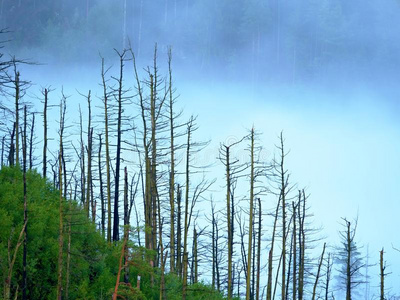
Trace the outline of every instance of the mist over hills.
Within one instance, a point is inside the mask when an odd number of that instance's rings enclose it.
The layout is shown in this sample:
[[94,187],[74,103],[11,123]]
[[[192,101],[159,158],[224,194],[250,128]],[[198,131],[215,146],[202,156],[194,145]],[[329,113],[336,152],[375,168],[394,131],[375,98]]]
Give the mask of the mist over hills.
[[45,63],[70,64],[86,64],[99,62],[98,52],[107,58],[113,56],[113,48],[121,49],[130,42],[137,56],[144,61],[151,57],[155,42],[164,53],[169,45],[173,47],[175,64],[181,70],[198,73],[200,77],[212,73],[222,78],[244,78],[256,82],[270,81],[287,83],[314,80],[330,82],[334,81],[345,82],[350,79],[368,83],[380,81],[386,84],[399,75],[400,51],[400,28],[398,18],[400,11],[400,3],[394,0],[382,1],[353,1],[309,0],[269,1],[255,0],[219,1],[205,0],[199,1],[177,0],[143,1],[71,0],[15,1],[3,0],[1,5],[0,24],[12,32],[12,41],[8,47],[10,52]]

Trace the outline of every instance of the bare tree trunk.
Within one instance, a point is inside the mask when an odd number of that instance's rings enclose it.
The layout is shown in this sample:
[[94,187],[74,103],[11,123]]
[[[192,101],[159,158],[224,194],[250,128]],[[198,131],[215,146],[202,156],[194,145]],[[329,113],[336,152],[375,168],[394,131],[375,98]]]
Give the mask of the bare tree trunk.
[[250,213],[249,220],[249,230],[248,251],[247,270],[246,293],[246,300],[250,300],[251,288],[251,266],[252,260],[251,260],[253,231],[253,209],[254,187],[254,128],[252,128],[251,133],[251,140],[250,153],[251,157],[250,172],[250,206],[249,215]]
[[14,156],[15,152],[14,141],[16,129],[16,125],[14,122],[13,130],[11,134],[10,140],[9,155],[8,159],[9,163],[9,166],[14,166]]
[[104,110],[105,132],[105,139],[106,161],[106,177],[107,199],[107,241],[111,244],[111,227],[112,229],[111,222],[111,186],[110,163],[109,143],[108,120],[108,97],[106,81],[105,76],[106,72],[104,68],[104,58],[102,58],[102,71],[101,71],[103,91]]
[[29,149],[29,169],[31,170],[33,167],[33,143],[34,135],[35,117],[35,113],[32,113],[32,120],[30,132]]
[[281,160],[280,164],[281,184],[281,189],[282,211],[282,294],[281,296],[282,300],[286,300],[286,277],[285,279],[286,273],[286,185],[284,165],[284,160],[285,156],[283,140],[283,135],[281,132],[280,138],[281,146],[280,151],[281,149]]
[[231,207],[230,203],[231,197],[231,182],[230,167],[230,148],[226,146],[226,177],[227,183],[226,181],[227,191],[226,200],[227,210],[227,217],[228,239],[228,300],[232,299],[232,265],[233,245],[233,236],[231,228],[232,228],[231,221],[232,223],[231,216]]
[[45,89],[44,92],[44,99],[43,118],[44,126],[43,131],[44,129],[43,138],[43,177],[46,178],[47,174],[47,145],[48,139],[47,132],[48,128],[47,123],[47,117],[48,97],[48,89]]
[[67,254],[66,273],[66,280],[65,295],[65,299],[68,300],[69,298],[69,293],[70,273],[70,269],[71,255],[71,251],[72,231],[72,203],[70,200],[69,204],[69,208],[68,227],[68,239]]
[[186,162],[186,173],[185,171],[186,176],[185,197],[185,210],[184,233],[184,250],[183,255],[184,259],[183,266],[184,264],[183,275],[183,284],[182,299],[184,300],[186,299],[187,279],[187,270],[188,264],[187,260],[188,256],[187,249],[188,232],[189,212],[189,187],[190,181],[189,183],[190,160],[190,151],[191,139],[192,121],[188,124],[187,137]]
[[293,300],[296,300],[297,292],[297,240],[296,215],[297,213],[295,204],[292,201],[293,221],[293,293],[292,291]]
[[176,246],[177,244],[177,249],[176,254],[177,252],[176,262],[176,266],[177,272],[180,278],[182,278],[182,255],[181,250],[182,246],[181,242],[182,236],[181,215],[181,189],[179,184],[178,183],[177,190],[177,241]]
[[103,182],[103,178],[102,174],[103,174],[101,158],[102,146],[102,138],[100,133],[99,136],[99,141],[98,160],[99,182],[100,195],[101,209],[101,231],[104,238],[105,236],[105,208],[104,197]]
[[221,285],[220,274],[220,270],[219,261],[220,263],[219,256],[219,233],[218,224],[216,221],[215,226],[215,230],[216,234],[215,239],[216,237],[215,244],[215,253],[216,261],[215,259],[216,266],[215,264],[216,274],[216,280],[217,290],[220,291]]
[[193,239],[193,266],[192,266],[194,270],[193,283],[197,283],[198,281],[198,240],[197,242],[198,235],[195,227],[194,226]]
[[274,219],[273,231],[272,234],[271,247],[269,252],[268,261],[268,269],[267,290],[267,297],[266,295],[267,300],[272,300],[272,285],[273,265],[273,254],[275,239],[276,230],[278,218],[279,209],[281,200],[281,196],[280,194],[279,199],[276,208]]
[[172,74],[172,70],[171,66],[172,56],[171,50],[170,48],[168,54],[169,76],[169,108],[170,130],[170,162],[171,166],[170,173],[170,183],[169,187],[170,205],[170,272],[173,273],[175,272],[175,222],[175,210],[174,206],[175,196],[175,160],[174,137],[174,124],[173,101],[174,103],[173,95]]
[[325,300],[328,300],[329,298],[329,284],[331,280],[331,276],[332,266],[331,259],[332,255],[330,252],[328,255],[328,260],[326,264],[325,283]]
[[[289,257],[287,265],[288,265],[287,270],[286,282],[286,286],[285,299],[288,300],[289,298],[289,290],[291,278],[292,272],[291,268],[292,264],[293,250],[293,242],[294,238],[293,231],[292,231],[290,243],[289,253]],[[290,230],[288,227],[288,235],[290,231]]]
[[323,250],[320,259],[317,272],[313,289],[312,300],[315,300],[316,295],[316,291],[319,279],[322,266],[323,263],[324,255],[326,247],[326,243],[324,243]]
[[385,273],[386,265],[385,267],[383,256],[384,258],[384,250],[382,247],[382,249],[380,252],[380,300],[385,300],[385,293],[384,280],[386,275]]
[[25,300],[27,299],[27,229],[28,221],[27,198],[27,185],[26,181],[27,159],[27,109],[25,104],[24,109],[24,120],[23,153],[23,184],[24,206],[24,222],[25,226],[24,230],[23,253],[23,278],[22,295],[22,299]]
[[188,261],[188,254],[189,253],[185,252],[183,254],[183,284],[182,299],[184,300],[186,299],[187,289],[187,279]]
[[256,211],[256,204],[254,204],[253,217],[253,226],[252,224],[253,230],[253,235],[252,240],[253,238],[252,246],[252,265],[251,263],[252,268],[251,275],[252,273],[251,284],[251,289],[250,298],[253,299],[254,299],[255,289],[255,284],[256,264],[256,251],[255,253],[256,247],[256,231],[255,227]]
[[325,300],[328,300],[329,298],[329,286],[331,278],[332,263],[331,262],[331,255],[329,252],[328,256],[326,272],[325,289]]
[[23,242],[24,233],[25,233],[26,222],[25,222],[20,232],[18,239],[17,238],[17,243],[11,258],[11,241],[12,237],[11,235],[8,241],[8,267],[7,276],[4,283],[4,288],[3,292],[5,300],[9,300],[11,296],[11,284],[13,268],[14,267],[17,256],[18,251]]
[[116,283],[112,297],[113,300],[117,300],[118,296],[118,290],[120,282],[121,273],[123,268],[123,261],[125,256],[126,246],[128,238],[128,233],[129,232],[125,231],[124,238],[121,251],[118,270]]
[[215,233],[216,235],[215,228],[216,223],[215,216],[215,208],[213,202],[211,205],[212,212],[211,213],[212,231],[211,235],[212,241],[212,288],[215,289],[216,273],[216,267],[217,261],[216,263],[217,258],[216,251],[216,240]]
[[1,156],[1,166],[5,165],[4,164],[4,154],[5,140],[5,136],[2,137],[2,141]]
[[305,197],[304,190],[299,192],[298,214],[299,220],[299,256],[299,279],[298,286],[299,284],[298,290],[299,300],[303,300],[304,288],[304,283],[305,261],[305,233],[304,229],[305,211]]
[[[157,249],[157,196],[157,184],[156,180],[157,168],[157,154],[156,131],[156,99],[157,95],[156,90],[157,86],[157,82],[156,65],[154,68],[155,72],[154,77],[150,74],[151,80],[150,78],[151,92],[150,101],[151,129],[151,151],[152,149],[151,158],[151,174],[150,178],[151,194],[152,216],[152,223],[151,230],[153,249]],[[155,52],[154,65],[156,62],[156,54],[157,49],[156,47]]]
[[15,136],[15,143],[16,165],[18,166],[20,162],[19,159],[19,149],[20,151],[19,142],[19,110],[20,90],[20,73],[15,69],[14,71],[15,75],[15,79],[14,83],[15,87],[15,129],[16,127]]
[[257,272],[256,291],[256,300],[259,300],[260,290],[260,282],[261,262],[261,240],[262,220],[262,213],[261,200],[262,199],[258,198],[258,233],[257,252]]
[[123,73],[125,50],[123,53],[119,54],[120,58],[120,72],[118,82],[118,93],[117,98],[118,106],[117,129],[117,142],[115,176],[115,185],[114,204],[113,237],[113,241],[119,241],[119,209],[118,205],[119,199],[119,191],[120,169],[121,156],[121,152],[122,120],[122,100],[123,102],[122,95]]
[[166,299],[165,288],[165,266],[166,258],[168,253],[166,253],[164,258],[164,248],[162,238],[162,228],[161,211],[160,199],[157,195],[157,200],[158,220],[159,229],[158,232],[159,236],[160,252],[160,260],[161,264],[160,268],[161,273],[160,278],[160,300],[162,300]]
[[86,174],[85,167],[85,147],[83,139],[83,122],[82,113],[79,105],[80,121],[80,144],[81,148],[80,150],[81,154],[80,156],[81,176],[81,202],[84,208],[86,208],[86,201],[88,201],[86,198],[86,177],[85,172]]
[[346,266],[346,300],[351,300],[351,287],[352,283],[351,278],[352,280],[351,273],[351,260],[352,254],[351,249],[352,251],[351,242],[352,242],[351,237],[351,223],[348,221],[346,221],[347,230],[346,232],[347,242],[346,240],[347,244],[346,250],[347,250],[346,256],[347,254],[346,261],[347,259]]
[[[124,236],[127,236],[128,239],[129,237],[126,232],[129,231],[129,214],[128,193],[128,176],[127,167],[125,167],[124,170],[124,232]],[[129,282],[129,266],[127,265],[128,257],[128,249],[129,248],[125,247],[124,262],[124,283],[128,284]]]
[[60,105],[60,128],[59,137],[60,141],[59,150],[59,183],[60,181],[59,187],[60,191],[59,192],[59,236],[58,267],[58,273],[57,294],[57,299],[60,300],[62,299],[62,294],[63,290],[62,285],[63,261],[63,187],[62,183],[63,171],[63,139],[64,123],[65,103],[65,99],[62,99]]
[[92,136],[93,130],[91,126],[91,91],[89,90],[87,98],[88,108],[88,127],[87,156],[87,177],[86,184],[87,182],[86,195],[86,200],[85,207],[88,219],[89,219],[90,214],[89,213],[91,205],[91,197],[92,175]]

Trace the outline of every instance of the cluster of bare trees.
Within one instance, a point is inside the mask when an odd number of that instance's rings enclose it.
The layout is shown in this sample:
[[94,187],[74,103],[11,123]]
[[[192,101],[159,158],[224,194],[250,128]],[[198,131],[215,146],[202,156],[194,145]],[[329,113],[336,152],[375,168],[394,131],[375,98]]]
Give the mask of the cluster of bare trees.
[[[21,80],[17,61],[13,60],[6,65],[3,87],[14,100],[13,109],[5,102],[1,104],[2,165],[23,165],[24,179],[27,168],[41,167],[43,175],[59,190],[59,242],[57,299],[68,298],[70,255],[65,259],[64,251],[71,244],[71,222],[63,210],[67,201],[77,201],[86,212],[88,222],[95,223],[110,246],[124,239],[117,284],[113,297],[117,297],[121,273],[125,284],[131,281],[128,265],[132,255],[128,243],[133,242],[149,250],[145,256],[150,269],[159,268],[161,272],[160,299],[165,299],[165,271],[175,274],[182,280],[182,296],[185,300],[190,286],[202,280],[211,282],[212,286],[226,295],[228,299],[244,296],[248,299],[332,299],[337,291],[331,283],[334,262],[346,272],[339,271],[340,280],[346,288],[346,300],[352,299],[353,289],[364,283],[361,272],[366,266],[355,243],[355,228],[344,218],[343,245],[336,253],[324,243],[318,250],[319,231],[313,227],[305,189],[299,189],[291,180],[286,164],[287,154],[283,134],[279,136],[274,158],[270,161],[263,158],[259,135],[254,128],[234,142],[221,144],[218,157],[225,169],[224,188],[226,195],[217,201],[213,200],[211,187],[215,181],[198,158],[208,143],[197,141],[196,117],[185,118],[183,112],[176,107],[177,96],[173,78],[171,49],[169,50],[167,75],[163,76],[158,67],[158,52],[155,46],[153,64],[143,70],[137,67],[134,53],[130,48],[116,53],[118,60],[117,71],[106,67],[106,61],[101,57],[100,92],[95,95],[90,91],[81,95],[87,104],[86,129],[82,110],[69,105],[69,97],[62,92],[58,98],[51,87],[43,88],[39,97],[42,101],[43,135],[41,144],[35,141],[35,116],[38,109],[23,100],[29,83]],[[26,299],[26,236],[30,225],[24,183],[24,226],[10,260],[7,294],[4,298],[9,299],[9,286],[16,252],[23,243],[24,252],[24,285],[22,289]],[[385,299],[384,279],[386,275],[382,249],[380,259],[381,281],[381,299]],[[73,130],[75,124],[67,118],[71,110],[79,111],[78,132]],[[49,127],[58,123],[57,143],[53,143],[49,135]],[[54,109],[59,98],[57,121],[49,118],[49,110]],[[41,150],[41,161],[34,154]],[[152,275],[151,284],[156,284]],[[218,200],[222,193],[216,193]]]

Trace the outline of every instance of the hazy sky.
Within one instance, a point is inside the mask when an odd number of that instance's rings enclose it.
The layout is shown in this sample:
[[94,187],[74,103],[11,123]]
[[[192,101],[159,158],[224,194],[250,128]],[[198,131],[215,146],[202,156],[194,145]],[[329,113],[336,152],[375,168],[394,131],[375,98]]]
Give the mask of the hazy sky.
[[[400,206],[398,189],[400,176],[400,112],[398,83],[400,48],[400,3],[395,1],[372,1],[360,11],[356,4],[364,6],[362,2],[323,0],[315,7],[315,1],[310,0],[305,8],[298,8],[295,0],[279,7],[281,28],[278,32],[276,19],[272,17],[278,1],[265,1],[270,4],[266,9],[261,1],[240,2],[243,6],[233,5],[232,11],[211,6],[213,1],[206,1],[205,9],[198,0],[187,7],[177,7],[178,16],[192,16],[189,33],[183,31],[184,19],[172,26],[171,38],[157,26],[151,27],[149,11],[140,12],[139,0],[129,7],[127,15],[127,35],[137,49],[140,18],[143,26],[141,36],[142,52],[148,51],[155,42],[160,42],[160,60],[166,60],[166,45],[173,45],[176,61],[174,66],[180,106],[184,107],[185,115],[198,114],[199,138],[212,140],[207,152],[211,161],[217,161],[219,143],[233,139],[240,139],[253,124],[257,130],[263,133],[260,138],[267,159],[272,159],[279,133],[283,130],[289,155],[287,166],[299,188],[306,187],[310,194],[309,203],[315,216],[315,225],[324,226],[321,235],[326,236],[331,246],[338,245],[341,218],[359,218],[357,240],[365,249],[369,245],[370,263],[377,263],[380,249],[385,248],[390,273],[387,284],[393,293],[400,294],[400,253],[393,250],[392,245],[399,248],[398,230],[400,222],[397,216]],[[123,27],[121,23],[111,29],[99,19],[89,27],[97,36],[90,36],[93,60],[86,64],[82,62],[82,57],[62,56],[59,49],[51,41],[69,37],[64,32],[74,33],[74,26],[46,36],[43,40],[31,45],[18,44],[13,49],[47,65],[25,68],[21,75],[36,84],[29,90],[29,95],[39,95],[39,87],[50,85],[58,89],[53,94],[57,103],[62,85],[71,96],[68,106],[75,110],[79,102],[85,108],[85,101],[76,91],[97,90],[99,80],[100,62],[94,49],[107,53],[108,64],[117,65],[117,60],[103,40],[108,32],[119,44],[112,46],[121,49]],[[377,265],[370,268],[371,282],[371,296],[378,291]],[[120,21],[123,16],[122,5],[108,13],[103,22],[111,22],[113,16]],[[171,18],[175,11],[170,0],[168,9],[160,9],[159,14]],[[213,177],[224,178],[223,168],[217,164],[213,169]],[[71,53],[80,53],[80,44],[71,37]],[[272,14],[254,15],[254,8],[258,5]],[[246,15],[243,26],[236,28],[235,17]],[[280,41],[281,53],[277,64],[277,31]],[[151,63],[144,54],[139,61],[143,67]],[[248,34],[262,25],[262,29],[254,37]],[[264,201],[274,204],[275,198],[269,194]],[[207,31],[196,29],[199,24],[205,24]],[[127,63],[128,77],[131,77],[131,65]],[[211,17],[203,13],[209,9]],[[311,56],[311,49],[317,53]],[[196,15],[197,10],[204,15]],[[232,32],[226,28],[233,27]]]

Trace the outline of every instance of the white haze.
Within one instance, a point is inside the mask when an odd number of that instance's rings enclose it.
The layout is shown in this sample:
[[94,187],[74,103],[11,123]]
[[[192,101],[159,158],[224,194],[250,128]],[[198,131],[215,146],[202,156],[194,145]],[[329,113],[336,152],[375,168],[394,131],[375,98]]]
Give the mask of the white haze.
[[[283,131],[289,151],[287,166],[299,188],[305,187],[310,194],[309,203],[314,214],[315,226],[323,226],[321,236],[325,236],[331,247],[339,245],[338,233],[342,216],[350,219],[359,218],[357,239],[365,255],[368,244],[370,263],[377,263],[380,249],[384,246],[390,274],[386,280],[392,294],[400,294],[400,253],[393,250],[392,245],[400,248],[398,236],[399,221],[400,137],[398,71],[400,40],[399,3],[394,1],[372,1],[362,12],[367,29],[343,23],[337,26],[348,26],[352,32],[352,44],[344,44],[357,50],[340,57],[339,49],[332,49],[334,59],[325,61],[321,69],[305,70],[301,68],[301,57],[308,53],[300,53],[295,65],[292,46],[286,44],[281,66],[262,63],[264,59],[273,62],[276,54],[274,34],[267,30],[261,39],[266,47],[261,47],[262,55],[255,56],[253,38],[246,36],[229,60],[223,54],[227,37],[222,34],[213,36],[216,48],[222,48],[219,53],[207,54],[206,60],[179,37],[180,32],[172,32],[172,38],[149,26],[142,34],[142,54],[138,60],[141,67],[151,64],[151,50],[155,42],[160,42],[160,71],[165,73],[166,47],[173,44],[175,85],[180,96],[178,102],[184,110],[184,116],[198,115],[198,139],[212,140],[204,157],[204,163],[217,162],[219,144],[227,140],[239,139],[253,126],[262,133],[260,140],[265,149],[265,158],[272,159],[279,133]],[[23,78],[31,80],[35,85],[30,88],[27,97],[39,96],[40,87],[50,85],[56,89],[51,96],[51,101],[58,103],[62,85],[66,94],[71,96],[67,104],[70,124],[76,124],[78,103],[86,113],[86,101],[77,92],[85,93],[90,89],[99,94],[100,66],[99,51],[106,56],[106,64],[115,66],[119,63],[111,48],[104,46],[102,31],[91,37],[91,50],[79,51],[83,45],[73,44],[71,50],[77,56],[61,56],[58,48],[47,40],[43,42],[47,47],[9,47],[20,54],[45,65],[23,67],[21,74]],[[302,38],[311,36],[317,21],[296,32],[291,20],[292,15],[283,13],[287,21],[282,28],[282,36],[295,36],[301,47]],[[212,29],[220,21],[205,15],[196,16],[196,7],[202,5],[198,0],[186,7],[178,10],[178,15],[195,16],[194,23],[200,19]],[[116,13],[116,24],[111,23],[104,32],[112,35],[118,44],[112,46],[120,49],[122,44],[121,7],[109,13]],[[137,11],[133,7],[127,35],[137,51],[138,39]],[[370,268],[371,296],[378,295],[378,264]],[[213,189],[220,189],[225,170],[217,163],[212,169],[211,176],[220,178]],[[355,13],[359,7],[346,0],[348,14]],[[196,45],[208,40],[204,35],[190,37]],[[268,207],[274,205],[276,199],[270,194],[264,200]],[[126,76],[132,83],[132,66],[126,63]],[[151,23],[150,12],[142,16],[144,25]],[[363,49],[372,49],[373,57],[363,56]],[[292,13],[297,6],[291,0],[293,7],[285,7]],[[170,16],[176,12],[170,7],[166,10]],[[377,54],[383,43],[385,54]],[[51,116],[56,119],[59,113],[54,109]],[[374,16],[374,27],[367,22]],[[332,5],[333,1],[327,0],[323,2]],[[214,198],[223,197],[215,193]],[[306,44],[302,51],[307,52]],[[365,2],[357,1],[360,6]],[[35,100],[39,110],[39,101]]]

